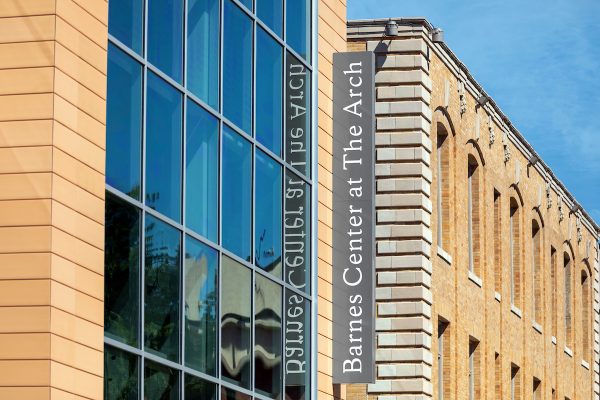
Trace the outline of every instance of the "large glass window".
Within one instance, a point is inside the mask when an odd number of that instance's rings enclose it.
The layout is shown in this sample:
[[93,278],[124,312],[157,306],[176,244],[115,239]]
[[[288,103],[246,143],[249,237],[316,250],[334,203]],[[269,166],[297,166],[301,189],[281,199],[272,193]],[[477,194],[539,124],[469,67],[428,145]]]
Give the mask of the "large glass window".
[[261,268],[270,272],[279,277],[282,275],[282,240],[281,236],[282,226],[282,174],[280,165],[261,151],[256,151],[256,178],[255,201],[256,206],[255,217],[255,264]]
[[268,34],[263,29],[257,28],[257,52],[260,56],[257,59],[256,78],[257,82],[256,91],[256,138],[278,156],[281,152],[282,128],[282,111],[283,107],[282,92],[283,54],[281,46]]
[[183,74],[183,0],[148,0],[148,26],[147,53],[148,61],[165,73],[177,82],[181,82]]
[[138,371],[138,358],[132,354],[120,350],[106,345],[104,353],[104,391],[106,399],[137,400],[139,394]]
[[109,43],[108,54],[108,75],[112,78],[108,79],[106,127],[107,132],[106,145],[107,149],[106,172],[106,183],[135,199],[140,200],[141,172],[142,85],[142,68],[140,64],[113,45]]
[[279,285],[264,277],[256,274],[255,291],[255,346],[254,350],[255,368],[255,388],[260,393],[273,398],[278,398],[281,392],[281,376],[282,352],[281,346],[282,334],[282,289]]
[[181,237],[177,230],[151,216],[146,215],[145,238],[145,309],[144,313],[145,321],[144,329],[146,350],[173,361],[179,361],[179,289]]
[[229,128],[225,128],[223,132],[222,201],[222,243],[224,247],[245,260],[251,260],[251,235],[252,201],[252,148],[249,142]]
[[182,130],[182,97],[180,93],[166,82],[151,72],[148,76],[148,92],[146,117],[147,121],[146,136],[146,203],[152,208],[177,221],[181,220],[181,152]]
[[109,5],[109,33],[121,42],[139,54],[142,52],[143,34],[143,0],[110,0]]
[[184,305],[185,315],[185,361],[186,365],[201,372],[212,375],[216,375],[217,345],[216,335],[217,321],[217,287],[218,253],[213,249],[187,236],[186,245],[184,281],[185,295]]
[[275,33],[280,36],[282,35],[283,19],[283,0],[256,0],[256,11],[259,18]]
[[223,115],[247,133],[252,133],[252,57],[253,29],[251,19],[238,7],[230,0],[225,0],[224,21],[223,90],[225,94],[223,101]]
[[139,296],[140,226],[140,212],[133,206],[111,195],[107,195],[106,202],[105,243],[105,284],[107,288],[105,296],[105,334],[110,337],[132,346],[139,346],[138,334],[139,316]]
[[251,270],[227,257],[223,257],[222,266],[221,344],[221,374],[223,379],[249,389],[251,385],[251,365],[252,361],[251,342],[252,309],[251,302]]
[[150,361],[146,361],[144,375],[144,400],[179,400],[179,375],[178,371],[172,369]]
[[310,28],[311,24],[310,17],[310,0],[288,0],[286,3],[286,40],[291,47],[302,57],[310,61]]
[[312,339],[311,242],[313,183],[311,179],[312,144],[311,111],[312,65],[306,60],[311,47],[309,0],[250,0],[110,0],[108,45],[105,324],[106,360],[105,387],[106,399],[207,399],[238,400],[256,397],[292,400],[310,400]]
[[218,191],[219,147],[219,120],[190,100],[187,101],[186,132],[186,225],[198,233],[217,243],[218,233]]
[[215,109],[219,110],[219,58],[220,26],[219,0],[188,0],[187,5],[188,9],[187,20],[187,86],[192,93]]

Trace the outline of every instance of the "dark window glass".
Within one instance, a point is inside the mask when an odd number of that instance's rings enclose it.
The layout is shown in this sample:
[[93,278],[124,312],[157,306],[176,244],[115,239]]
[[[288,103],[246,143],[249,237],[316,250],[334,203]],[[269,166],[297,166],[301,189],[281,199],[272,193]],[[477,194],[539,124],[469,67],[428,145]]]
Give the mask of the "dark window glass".
[[256,156],[255,218],[255,264],[261,268],[270,272],[279,277],[282,276],[281,248],[282,244],[281,232],[282,228],[282,169],[280,165],[261,151],[257,149]]
[[310,228],[310,212],[311,208],[310,199],[310,186],[303,180],[294,174],[288,171],[285,180],[285,208],[284,229],[285,281],[297,289],[309,293],[310,291],[311,264],[310,255]]
[[139,304],[139,271],[140,249],[139,245],[140,229],[140,213],[135,207],[130,205],[114,196],[107,194],[106,201],[105,242],[105,335],[133,346],[138,346]]
[[142,54],[143,28],[143,0],[110,0],[109,5],[109,33],[139,54]]
[[256,89],[256,135],[257,139],[277,155],[281,154],[282,126],[282,110],[283,106],[282,93],[283,54],[281,46],[268,34],[263,29],[257,28],[257,54],[261,55],[257,57],[256,80],[257,84]]
[[142,111],[142,66],[113,45],[109,43],[108,56],[108,78],[106,127],[107,131],[106,146],[106,183],[136,199],[140,200],[141,164],[141,133]]
[[274,32],[279,36],[283,35],[282,34],[283,16],[283,0],[257,0],[256,8],[258,17]]
[[311,30],[310,11],[310,0],[288,0],[286,3],[286,41],[296,52],[306,60],[310,61],[310,34]]
[[148,19],[147,52],[148,61],[179,83],[182,81],[183,50],[183,0],[148,0]]
[[186,226],[216,243],[218,235],[218,184],[219,124],[218,120],[192,101],[188,99],[186,128]]
[[106,346],[104,354],[104,400],[137,400],[139,391],[138,384],[138,361],[137,357],[133,355],[112,347]]
[[219,47],[220,17],[218,0],[188,0],[187,51],[187,86],[189,90],[202,100],[215,109],[219,109]]
[[223,88],[225,95],[223,99],[223,115],[249,134],[252,132],[252,37],[253,25],[251,19],[238,7],[230,0],[225,0],[224,31],[224,45]]
[[251,397],[247,395],[225,387],[221,387],[221,400],[249,400],[253,399]]
[[180,93],[166,82],[150,72],[148,78],[146,145],[146,203],[150,207],[177,221],[181,219],[181,152],[182,130],[182,97]]
[[239,0],[239,2],[245,6],[251,11],[253,10],[253,0]]
[[222,273],[221,282],[222,286],[221,307],[221,374],[223,379],[246,388],[250,388],[251,370],[251,306],[252,302],[251,291],[251,270],[227,257],[222,257]]
[[255,363],[255,388],[261,394],[277,399],[281,393],[281,373],[282,353],[281,348],[282,334],[281,330],[282,320],[282,287],[264,277],[257,274],[255,284],[254,310],[255,314],[255,347],[254,351]]
[[180,234],[177,230],[149,215],[146,215],[145,260],[145,345],[147,350],[173,361],[179,361],[179,288],[181,239]]
[[310,302],[299,295],[286,289],[284,310],[285,320],[285,330],[284,344],[286,384],[285,397],[288,400],[310,400],[310,314],[311,306]]
[[186,365],[199,371],[212,375],[216,375],[216,363],[217,343],[216,339],[217,319],[217,277],[218,253],[211,248],[187,236],[186,240],[185,273],[184,277],[185,293],[185,361]]
[[179,398],[178,387],[179,376],[178,371],[172,369],[153,362],[148,360],[145,361],[144,382],[144,400],[176,400]]
[[310,97],[311,83],[310,73],[304,65],[299,60],[288,52],[286,63],[286,132],[285,136],[286,144],[286,152],[285,159],[291,165],[306,176],[310,176],[311,148],[310,107]]
[[217,393],[216,384],[208,382],[194,376],[186,374],[185,377],[185,400],[217,400]]
[[245,260],[251,261],[251,234],[252,200],[252,149],[251,144],[229,128],[225,126],[223,130],[222,192],[222,242],[224,247]]

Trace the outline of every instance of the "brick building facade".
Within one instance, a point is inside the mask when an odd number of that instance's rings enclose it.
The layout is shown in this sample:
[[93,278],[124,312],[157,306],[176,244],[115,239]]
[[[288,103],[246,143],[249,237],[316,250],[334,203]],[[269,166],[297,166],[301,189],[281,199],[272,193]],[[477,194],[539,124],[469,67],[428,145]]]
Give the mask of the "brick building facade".
[[386,20],[351,21],[348,25],[348,50],[376,52],[377,290],[377,382],[372,385],[348,386],[348,399],[498,399],[598,399],[598,228],[447,46],[432,33],[433,27],[423,19],[398,20],[398,36],[385,37]]

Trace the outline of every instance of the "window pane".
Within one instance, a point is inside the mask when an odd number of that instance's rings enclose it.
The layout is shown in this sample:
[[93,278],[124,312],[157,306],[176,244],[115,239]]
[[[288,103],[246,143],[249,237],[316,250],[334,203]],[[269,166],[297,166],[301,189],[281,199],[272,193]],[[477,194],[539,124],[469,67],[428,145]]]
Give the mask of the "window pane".
[[255,347],[254,351],[255,363],[255,388],[259,393],[276,399],[281,394],[281,370],[282,354],[281,350],[282,336],[281,328],[282,320],[282,289],[279,285],[260,275],[256,275],[255,292]]
[[310,201],[310,187],[305,181],[288,171],[285,180],[285,208],[284,231],[285,273],[285,281],[297,289],[309,293],[310,291],[311,263],[310,256],[311,252],[310,239],[311,236],[310,213],[311,206]]
[[138,386],[138,360],[136,356],[106,345],[104,355],[104,400],[137,400],[139,391]]
[[253,10],[253,0],[239,0],[239,2],[245,6],[251,11]]
[[286,67],[286,133],[285,137],[286,143],[286,161],[300,172],[307,176],[310,175],[310,153],[311,139],[310,116],[310,96],[311,84],[310,73],[302,63],[288,52],[287,56]]
[[219,31],[220,17],[218,0],[188,0],[187,65],[187,88],[202,100],[215,109],[219,110]]
[[186,238],[185,275],[184,281],[185,289],[185,349],[186,365],[197,370],[214,376],[216,372],[216,348],[217,344],[216,337],[217,319],[216,315],[217,309],[217,277],[218,253],[211,248],[189,237]]
[[221,400],[249,400],[253,399],[250,396],[225,387],[221,387]]
[[144,380],[144,400],[176,400],[179,398],[178,391],[178,371],[172,369],[150,361],[146,359],[145,363]]
[[143,22],[143,0],[110,0],[109,5],[109,33],[115,37],[124,44],[139,54],[142,54]]
[[216,400],[217,398],[216,384],[208,382],[194,376],[186,374],[185,377],[185,400]]
[[178,82],[182,82],[183,36],[183,0],[148,0],[148,21],[147,54],[149,62]]
[[145,255],[145,345],[147,350],[173,361],[178,361],[179,333],[179,270],[181,242],[180,233],[175,229],[147,214],[146,218]]
[[108,56],[108,78],[106,127],[107,131],[106,146],[106,183],[136,199],[140,200],[141,154],[142,87],[142,66],[113,45],[109,43]]
[[179,221],[181,217],[181,151],[182,129],[182,97],[180,93],[167,83],[150,72],[148,78],[146,145],[146,201],[147,205],[173,219]]
[[138,346],[139,304],[139,260],[140,213],[135,207],[107,193],[106,202],[105,241],[105,332],[107,336],[133,346]]
[[217,208],[218,198],[218,172],[219,166],[218,162],[219,146],[219,121],[192,101],[188,100],[187,114],[186,145],[186,225],[198,233],[215,242],[218,238],[218,212]]
[[[283,15],[283,0],[256,0],[257,16],[272,30],[280,37],[282,33]],[[298,0],[291,0],[296,1]]]
[[285,306],[285,350],[286,400],[306,400],[310,399],[310,314],[311,307],[310,302],[305,299],[301,296],[286,289]]
[[310,17],[310,0],[288,0],[286,3],[286,40],[289,45],[306,60],[310,61],[310,28],[311,24]]
[[249,17],[230,0],[225,0],[224,31],[224,50],[223,91],[227,94],[223,99],[224,103],[223,108],[224,116],[248,133],[252,133],[252,38],[253,24]]
[[224,256],[222,260],[221,333],[221,370],[222,378],[229,382],[234,383],[246,388],[250,388],[251,368],[251,306],[252,302],[251,291],[251,271],[242,265]]
[[255,264],[261,268],[270,272],[279,277],[282,276],[281,250],[282,244],[281,234],[282,226],[282,170],[280,165],[260,150],[256,151],[256,177],[255,202],[256,206],[255,215]]
[[223,154],[222,177],[222,238],[223,246],[245,260],[251,261],[251,243],[252,185],[252,156],[250,143],[229,128],[223,127]]
[[256,90],[256,136],[259,141],[266,146],[277,155],[281,154],[282,122],[282,87],[283,55],[281,46],[268,34],[259,27],[257,30],[257,52],[261,56],[257,58],[256,79],[257,83]]

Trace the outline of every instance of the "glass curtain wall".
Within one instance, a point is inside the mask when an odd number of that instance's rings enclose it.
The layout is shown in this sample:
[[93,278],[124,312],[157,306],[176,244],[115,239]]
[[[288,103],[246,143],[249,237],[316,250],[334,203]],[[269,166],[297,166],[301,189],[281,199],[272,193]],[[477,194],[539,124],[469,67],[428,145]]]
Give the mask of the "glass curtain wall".
[[311,171],[312,126],[311,0],[109,0],[105,276],[105,399],[279,399],[310,400],[311,344],[311,269],[312,190]]

